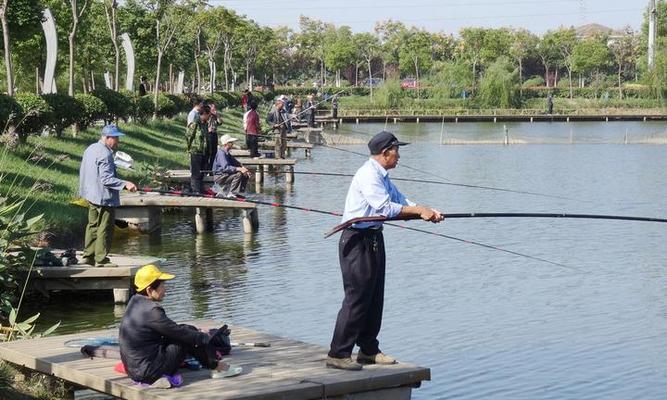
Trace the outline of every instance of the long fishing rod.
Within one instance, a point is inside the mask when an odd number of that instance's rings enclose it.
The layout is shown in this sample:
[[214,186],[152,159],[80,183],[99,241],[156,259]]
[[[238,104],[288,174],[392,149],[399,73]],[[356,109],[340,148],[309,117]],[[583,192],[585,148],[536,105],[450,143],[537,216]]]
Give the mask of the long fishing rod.
[[[391,180],[396,181],[402,181],[420,183],[445,185],[489,190],[506,192],[539,196],[544,196],[568,200],[575,200],[571,198],[553,195],[549,195],[533,192],[499,188],[479,185],[475,185],[431,180],[415,179],[409,178],[391,177]],[[294,171],[295,174],[314,175],[346,177],[353,177],[353,174],[335,173],[304,171]]]
[[[451,214],[443,214],[445,219],[476,218],[550,218],[583,219],[616,220],[626,221],[667,223],[667,219],[650,217],[623,216],[615,215],[581,214],[559,213],[453,213]],[[382,216],[359,217],[348,220],[336,226],[324,235],[327,238],[338,232],[350,227],[356,223],[371,222],[378,222],[404,220],[412,220],[421,219],[420,216],[413,215],[403,217],[389,218]]]
[[[563,267],[575,270],[578,270],[570,266],[545,259],[509,250],[479,242],[474,241],[438,233],[400,225],[397,224],[387,223],[389,225],[417,232],[423,233],[440,237],[485,248],[499,251],[514,255]],[[273,202],[268,202],[245,198],[227,199],[233,201],[245,202],[281,208],[291,209],[322,214],[339,217],[341,217],[342,213],[289,205]],[[150,193],[157,193],[167,195],[178,196],[199,197],[216,198],[216,196],[209,194],[196,194],[179,191],[154,189],[149,187],[139,188],[139,192]],[[409,220],[414,218],[405,218]]]

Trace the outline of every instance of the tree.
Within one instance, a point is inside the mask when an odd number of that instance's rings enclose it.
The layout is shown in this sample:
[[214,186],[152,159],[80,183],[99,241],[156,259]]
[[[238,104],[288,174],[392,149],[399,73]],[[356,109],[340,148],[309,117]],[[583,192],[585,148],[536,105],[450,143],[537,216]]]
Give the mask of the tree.
[[332,29],[328,30],[325,36],[325,63],[330,69],[336,72],[336,77],[335,81],[336,87],[340,87],[340,71],[356,61],[356,51],[352,36],[351,28],[343,26],[337,29]]
[[374,30],[376,35],[379,37],[381,45],[381,50],[383,65],[383,79],[387,81],[387,66],[392,63],[399,65],[399,53],[401,44],[408,34],[408,30],[403,23],[397,21],[389,20],[376,23]]
[[373,59],[379,56],[381,47],[378,38],[374,35],[370,33],[360,33],[354,35],[354,44],[357,48],[360,56],[366,63],[368,71],[368,81],[371,101],[373,97],[373,85],[372,62]]
[[482,57],[482,49],[484,45],[484,38],[486,34],[486,29],[482,28],[463,28],[460,32],[461,40],[459,47],[459,51],[462,57],[471,65],[472,69],[473,82],[472,83],[472,92],[476,93],[476,85],[477,69]]
[[10,31],[15,32],[17,39],[25,38],[37,29],[42,19],[42,8],[41,3],[37,0],[0,0],[0,22],[3,33],[3,45],[7,84],[7,93],[12,96],[14,92],[14,75],[11,50]]
[[83,5],[79,8],[79,0],[69,0],[71,11],[72,21],[68,36],[69,48],[69,79],[68,94],[73,97],[74,93],[74,76],[75,54],[75,39],[80,19],[84,14],[90,3],[90,0],[83,0]]
[[493,107],[509,108],[519,106],[519,99],[517,94],[518,74],[507,57],[503,56],[498,59],[486,69],[480,83],[480,100],[482,105]]
[[523,98],[523,61],[534,54],[539,38],[525,29],[519,29],[512,32],[512,43],[509,50],[509,53],[516,61],[518,65],[518,70],[520,94]]
[[117,18],[116,12],[118,7],[117,0],[104,0],[104,9],[110,36],[114,49],[115,60],[114,69],[114,90],[119,91],[119,79],[120,57],[120,53],[118,43],[118,37],[116,24]]
[[609,47],[615,63],[616,67],[618,87],[619,99],[623,99],[623,93],[621,80],[623,72],[633,67],[637,57],[639,44],[638,37],[629,26],[622,37],[611,41]]
[[[603,37],[586,38],[575,45],[572,56],[573,60],[573,70],[581,74],[590,75],[593,82],[598,83],[600,79],[600,70],[609,64],[609,50],[606,44],[606,39]],[[595,94],[597,98],[597,89]]]
[[549,74],[551,66],[558,63],[559,57],[558,42],[556,33],[553,31],[547,31],[536,45],[536,52],[541,61],[545,71],[545,82],[547,89],[550,85]]
[[569,88],[569,98],[573,97],[572,79],[573,61],[572,56],[573,50],[578,41],[576,31],[573,27],[569,28],[559,28],[554,34],[555,45],[560,54],[560,58],[562,61],[562,65],[565,66],[568,72]]
[[300,16],[299,23],[301,33],[298,35],[299,49],[308,60],[316,59],[319,64],[320,74],[320,85],[322,86],[326,84],[325,71],[325,35],[328,30],[334,29],[334,27],[321,21],[303,16]]
[[428,32],[421,30],[412,30],[400,46],[399,55],[399,64],[402,72],[408,72],[413,71],[418,82],[420,78],[420,72],[427,70],[431,67],[432,63],[431,38]]
[[498,29],[487,29],[483,36],[482,46],[480,50],[480,55],[482,64],[489,65],[494,62],[500,57],[509,54],[512,43],[512,35],[510,30],[506,28],[500,28]]

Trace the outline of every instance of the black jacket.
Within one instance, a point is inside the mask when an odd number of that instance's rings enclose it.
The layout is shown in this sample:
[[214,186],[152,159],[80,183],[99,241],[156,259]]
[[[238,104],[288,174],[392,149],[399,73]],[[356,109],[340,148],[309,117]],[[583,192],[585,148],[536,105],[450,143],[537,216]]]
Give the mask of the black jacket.
[[158,302],[153,301],[145,296],[136,294],[130,300],[120,325],[119,339],[121,358],[128,374],[132,379],[139,380],[150,375],[153,369],[152,364],[163,359],[166,346],[171,343],[177,343],[190,348],[208,345],[209,336],[187,325],[179,325],[167,317],[164,310]]

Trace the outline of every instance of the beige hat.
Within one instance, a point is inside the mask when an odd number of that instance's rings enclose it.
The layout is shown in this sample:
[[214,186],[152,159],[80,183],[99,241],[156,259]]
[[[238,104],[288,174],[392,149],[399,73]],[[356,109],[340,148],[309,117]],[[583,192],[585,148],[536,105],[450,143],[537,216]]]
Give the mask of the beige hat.
[[237,141],[239,139],[233,137],[228,134],[224,134],[219,140],[220,145],[224,146],[225,145],[231,142]]

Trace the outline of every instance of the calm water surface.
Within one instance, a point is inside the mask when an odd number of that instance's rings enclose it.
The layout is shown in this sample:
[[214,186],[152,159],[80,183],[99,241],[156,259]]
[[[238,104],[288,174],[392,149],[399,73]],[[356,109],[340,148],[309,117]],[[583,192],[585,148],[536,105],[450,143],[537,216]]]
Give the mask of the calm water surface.
[[[667,394],[667,225],[606,221],[519,219],[468,220],[432,225],[414,221],[405,224],[533,255],[571,266],[560,267],[433,236],[387,227],[385,233],[388,256],[385,314],[380,338],[382,349],[400,359],[432,368],[432,380],[413,393],[416,399],[664,399]],[[129,235],[115,237],[114,252],[165,257],[164,269],[176,275],[163,306],[173,319],[210,318],[328,346],[343,292],[337,257],[337,238],[323,239],[322,234],[340,221],[333,217],[298,211],[264,207],[259,209],[260,229],[255,236],[245,237],[238,212],[216,212],[214,233],[195,235],[192,213],[166,215],[161,236]],[[396,182],[410,198],[448,212],[559,212],[667,216],[667,146],[623,143],[627,131],[634,138],[667,138],[667,123],[508,124],[509,133],[553,143],[552,137],[568,138],[573,130],[579,144],[484,145],[440,146],[441,124],[388,125],[400,138],[414,143],[401,149],[403,165],[423,169],[451,181],[547,193],[577,199],[567,200],[448,186]],[[298,175],[293,189],[286,191],[280,178],[269,178],[259,198],[341,212],[350,178]],[[49,319],[64,319],[63,332],[115,326],[120,322],[109,302],[89,303],[73,307],[60,304],[39,305]],[[311,160],[300,160],[296,170],[353,173],[365,160],[353,154],[317,146]],[[450,124],[445,126],[448,137],[482,140],[500,135],[502,124]],[[347,125],[340,131],[378,132],[385,124]],[[399,166],[391,176],[428,179],[434,178]],[[365,145],[352,145],[344,148],[366,153]]]

